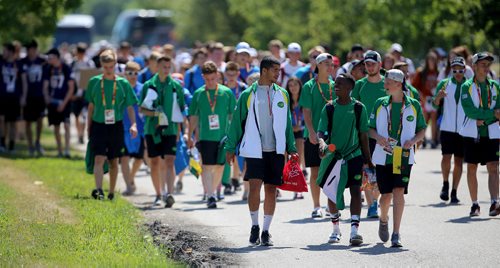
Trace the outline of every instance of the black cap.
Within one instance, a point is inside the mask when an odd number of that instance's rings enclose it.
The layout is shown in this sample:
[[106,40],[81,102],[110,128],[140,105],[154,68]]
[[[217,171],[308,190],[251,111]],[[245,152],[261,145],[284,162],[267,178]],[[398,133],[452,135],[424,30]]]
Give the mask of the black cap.
[[465,67],[466,65],[465,59],[462,57],[457,57],[453,58],[450,64],[451,67],[456,66],[458,66]]
[[364,63],[364,60],[352,60],[351,62],[352,68],[353,68]]
[[472,59],[472,63],[475,64],[479,61],[484,60],[492,61],[494,60],[493,56],[492,56],[487,52],[479,52],[474,55]]
[[53,48],[51,49],[48,51],[47,51],[46,55],[54,55],[58,57],[59,59],[60,57],[60,53],[58,49],[57,48]]
[[354,44],[351,48],[351,53],[358,51],[364,51],[364,50],[362,46],[363,45],[358,44]]

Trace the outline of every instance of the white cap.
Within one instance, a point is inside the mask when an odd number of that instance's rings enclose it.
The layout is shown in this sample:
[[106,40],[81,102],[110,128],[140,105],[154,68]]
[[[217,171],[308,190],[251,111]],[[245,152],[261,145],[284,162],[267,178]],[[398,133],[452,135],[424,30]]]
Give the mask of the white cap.
[[288,45],[288,49],[287,50],[288,52],[292,52],[301,53],[301,46],[297,43],[293,42]]
[[402,46],[398,43],[395,43],[391,45],[391,49],[390,50],[391,52],[395,51],[401,53],[403,52],[403,50]]
[[385,77],[392,80],[402,83],[405,77],[404,73],[401,70],[397,69],[391,69],[386,72]]
[[240,42],[236,45],[235,50],[236,48],[236,53],[246,53],[250,55],[251,55],[250,48],[251,48],[249,44],[246,42]]
[[249,50],[248,48],[249,54],[251,57],[257,57],[258,55],[257,50],[254,48],[250,48]]

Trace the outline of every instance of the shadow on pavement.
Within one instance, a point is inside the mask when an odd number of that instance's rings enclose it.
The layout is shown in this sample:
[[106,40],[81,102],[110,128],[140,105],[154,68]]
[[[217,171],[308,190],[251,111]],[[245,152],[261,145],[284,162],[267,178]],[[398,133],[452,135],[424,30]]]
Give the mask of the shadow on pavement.
[[288,249],[293,247],[279,247],[271,246],[273,247],[259,246],[246,246],[244,247],[237,248],[221,247],[211,247],[210,250],[214,252],[238,253],[249,253],[259,251],[275,250]]
[[425,207],[423,208],[428,207],[439,208],[443,208],[451,206],[457,206],[461,204],[450,204],[443,202],[439,202],[439,203],[423,205],[419,206],[421,207]]
[[214,209],[209,209],[206,207],[201,207],[199,208],[181,208],[177,210],[184,212],[201,211],[207,211],[209,210],[214,211],[218,211],[226,209],[223,207],[218,207]]
[[465,224],[473,222],[477,222],[488,221],[494,218],[475,218],[468,216],[464,216],[464,217],[453,219],[451,219],[445,222],[450,223],[452,223]]
[[232,201],[226,201],[225,203],[229,205],[236,205],[241,204],[239,205],[247,204],[248,201],[246,200],[236,200]]
[[[365,255],[379,255],[395,253],[404,252],[410,250],[403,248],[395,248],[387,247],[382,243],[380,242],[371,247],[363,247],[355,250],[351,250],[352,252],[359,253]],[[356,248],[350,247],[351,249],[355,249]]]
[[307,217],[307,218],[291,220],[285,223],[297,224],[314,223],[323,223],[330,220],[331,219],[327,217],[323,218],[314,219],[310,217]]
[[345,245],[341,245],[339,244],[335,245],[327,243],[323,243],[325,244],[315,245],[308,245],[304,248],[300,248],[303,250],[312,251],[325,251],[335,249],[343,249],[345,250],[351,248]]

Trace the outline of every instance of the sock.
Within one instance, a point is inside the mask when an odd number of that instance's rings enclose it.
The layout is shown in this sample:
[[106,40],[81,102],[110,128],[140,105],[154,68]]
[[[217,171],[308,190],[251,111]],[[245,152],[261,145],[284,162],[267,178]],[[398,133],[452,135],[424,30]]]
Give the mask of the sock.
[[273,215],[264,215],[263,231],[268,231],[270,227],[272,221]]
[[353,234],[357,234],[359,226],[360,220],[360,216],[358,215],[352,215],[351,220],[351,237]]
[[449,188],[449,181],[443,181],[443,188],[444,190],[448,190]]
[[492,198],[491,200],[491,204],[493,204],[497,202],[495,198]]
[[478,201],[476,200],[471,202],[474,204],[472,205],[478,205]]
[[339,220],[339,213],[333,213],[335,214],[331,214],[331,220],[333,225],[333,229],[335,233],[340,233]]
[[457,193],[457,190],[456,189],[452,189],[451,193],[451,197],[452,196],[456,197]]
[[256,211],[250,211],[251,221],[252,219],[252,224],[253,226],[256,225],[258,226],[259,225],[258,220],[258,216],[259,212],[258,210]]

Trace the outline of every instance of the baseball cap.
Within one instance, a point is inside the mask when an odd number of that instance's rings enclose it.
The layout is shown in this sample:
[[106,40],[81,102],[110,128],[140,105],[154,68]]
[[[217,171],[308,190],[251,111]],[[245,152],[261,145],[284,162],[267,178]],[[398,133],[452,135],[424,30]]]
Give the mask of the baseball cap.
[[53,48],[46,52],[46,55],[54,55],[58,57],[58,58],[60,57],[60,53],[58,49],[57,48]]
[[358,44],[354,44],[351,48],[351,53],[358,51],[364,51],[364,50],[362,46],[363,45]]
[[288,50],[287,48],[288,52],[290,52],[301,53],[301,46],[297,43],[293,42],[288,45]]
[[391,46],[390,50],[391,52],[395,51],[401,53],[403,52],[403,50],[402,46],[398,43],[393,43]]
[[495,59],[487,52],[481,52],[474,54],[474,55],[472,59],[472,63],[475,64],[479,61],[484,60],[492,61]]
[[466,66],[465,61],[466,60],[462,57],[454,57],[451,62],[450,65],[451,67],[455,66],[459,66],[464,67]]
[[386,71],[385,77],[392,80],[403,83],[403,81],[405,77],[404,73],[400,70],[396,69],[393,69]]
[[250,45],[246,42],[240,42],[236,45],[235,49],[237,54],[242,53],[246,53],[250,55]]
[[[315,60],[317,65],[325,61],[328,59],[332,59],[333,61],[333,56],[331,54],[327,53],[322,53],[318,55]],[[313,72],[318,73],[318,69],[316,65],[315,71]]]
[[382,62],[380,54],[378,52],[371,50],[370,50],[366,52],[364,56],[364,62],[371,62],[380,63]]

